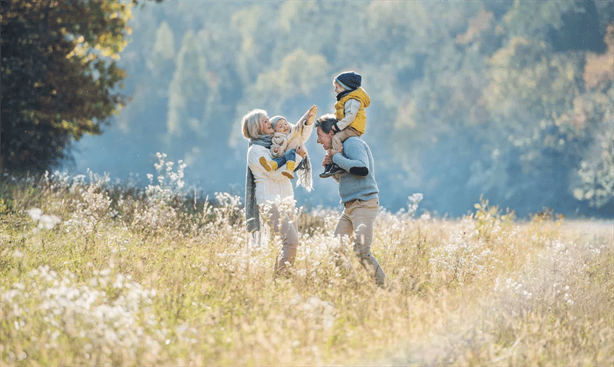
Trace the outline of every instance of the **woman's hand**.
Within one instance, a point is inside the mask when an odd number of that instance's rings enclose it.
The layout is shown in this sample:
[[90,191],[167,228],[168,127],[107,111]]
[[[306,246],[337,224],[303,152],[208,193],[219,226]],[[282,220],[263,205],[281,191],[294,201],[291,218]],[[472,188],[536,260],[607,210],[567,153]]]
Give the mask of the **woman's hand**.
[[296,149],[296,154],[297,154],[304,158],[308,154],[303,146],[304,145],[299,145]]

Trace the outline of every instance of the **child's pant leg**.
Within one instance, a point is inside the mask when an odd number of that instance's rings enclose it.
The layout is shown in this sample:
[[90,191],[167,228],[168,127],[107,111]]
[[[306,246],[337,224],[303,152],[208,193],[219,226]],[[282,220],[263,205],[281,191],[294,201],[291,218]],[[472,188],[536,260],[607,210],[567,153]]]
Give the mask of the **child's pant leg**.
[[295,155],[296,157],[295,149],[290,149],[285,152],[281,157],[273,157],[272,160],[273,161],[277,163],[277,167],[280,167],[284,165],[288,161],[295,161]]
[[296,150],[294,149],[290,149],[285,152],[283,157],[284,157],[286,161],[296,161]]
[[360,135],[355,129],[348,127],[336,133],[333,137],[332,142],[333,150],[338,151],[340,150],[342,146],[344,141],[348,139],[349,137],[360,136]]
[[280,167],[284,165],[285,164],[287,159],[286,160],[285,154],[284,156],[276,158],[272,158],[272,162],[273,161],[277,163],[277,167]]

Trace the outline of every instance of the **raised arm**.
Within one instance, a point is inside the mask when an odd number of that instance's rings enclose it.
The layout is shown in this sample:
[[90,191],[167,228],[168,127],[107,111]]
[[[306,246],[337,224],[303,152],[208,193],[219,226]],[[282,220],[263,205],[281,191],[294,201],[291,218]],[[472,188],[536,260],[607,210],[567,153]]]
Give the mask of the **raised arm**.
[[317,112],[317,106],[313,105],[299,120],[295,126],[299,133],[302,141],[304,142],[308,140],[313,130],[313,123],[315,119]]

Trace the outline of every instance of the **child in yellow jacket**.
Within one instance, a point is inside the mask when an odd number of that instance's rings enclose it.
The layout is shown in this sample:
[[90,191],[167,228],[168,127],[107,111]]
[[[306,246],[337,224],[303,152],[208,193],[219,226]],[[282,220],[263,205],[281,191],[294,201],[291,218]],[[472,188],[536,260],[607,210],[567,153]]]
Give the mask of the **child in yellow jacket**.
[[[354,136],[360,137],[365,132],[366,124],[366,119],[365,108],[370,105],[370,99],[368,94],[361,86],[361,75],[353,71],[347,71],[340,74],[335,77],[333,83],[337,101],[335,105],[335,113],[336,117],[339,121],[334,126],[335,134],[332,141],[333,151],[337,152],[341,151],[344,141],[348,138]],[[319,176],[323,178],[329,177],[343,170],[334,163],[326,166],[325,171]]]

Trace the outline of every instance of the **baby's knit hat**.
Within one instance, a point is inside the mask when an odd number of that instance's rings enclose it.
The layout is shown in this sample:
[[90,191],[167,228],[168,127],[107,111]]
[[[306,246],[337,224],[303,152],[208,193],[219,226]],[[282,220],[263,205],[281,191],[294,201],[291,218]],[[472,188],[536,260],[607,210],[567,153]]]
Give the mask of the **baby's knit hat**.
[[361,86],[361,75],[353,71],[347,71],[343,72],[335,77],[335,81],[337,81],[341,86],[347,90],[355,90]]
[[278,115],[269,119],[269,120],[271,123],[273,129],[275,129],[277,122],[281,119],[288,120],[285,117]]

